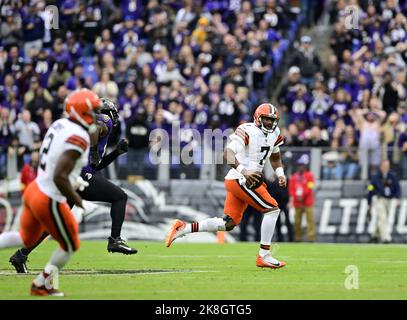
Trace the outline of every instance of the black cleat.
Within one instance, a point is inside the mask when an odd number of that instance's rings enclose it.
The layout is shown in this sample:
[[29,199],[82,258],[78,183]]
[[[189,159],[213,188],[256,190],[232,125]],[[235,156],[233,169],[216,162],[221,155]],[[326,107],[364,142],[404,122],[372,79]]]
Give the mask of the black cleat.
[[109,237],[109,239],[107,248],[108,252],[113,252],[111,253],[117,252],[128,255],[135,254],[138,252],[137,249],[131,248],[126,244],[124,240],[119,237],[115,238]]
[[22,253],[20,249],[16,251],[13,256],[10,257],[9,262],[13,265],[16,270],[17,273],[29,273],[27,268],[26,263],[28,258]]

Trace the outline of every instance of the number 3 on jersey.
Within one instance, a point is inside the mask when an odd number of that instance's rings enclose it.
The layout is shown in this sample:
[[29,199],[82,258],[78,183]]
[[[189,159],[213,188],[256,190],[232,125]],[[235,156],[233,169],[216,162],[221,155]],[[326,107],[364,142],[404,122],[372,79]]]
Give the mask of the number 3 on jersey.
[[40,162],[40,168],[45,171],[46,165],[46,160],[44,159],[48,152],[54,137],[54,135],[52,132],[47,138],[47,140],[43,142],[42,149],[43,150],[40,150],[41,157]]

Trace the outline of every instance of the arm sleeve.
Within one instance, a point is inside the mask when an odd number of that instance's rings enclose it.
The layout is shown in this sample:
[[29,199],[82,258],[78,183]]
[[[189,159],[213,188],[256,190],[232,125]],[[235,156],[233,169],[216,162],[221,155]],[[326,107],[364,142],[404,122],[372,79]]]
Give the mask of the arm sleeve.
[[[281,146],[284,142],[284,140],[281,134],[279,134],[276,141],[274,145],[274,148]],[[273,153],[275,153],[274,150],[273,148]]]
[[109,154],[103,157],[101,161],[96,167],[96,171],[99,171],[107,167],[110,163],[114,162],[119,155],[119,154],[116,149]]
[[67,138],[64,145],[64,149],[67,150],[73,150],[77,151],[81,154],[87,150],[89,143],[87,140],[82,137],[78,135],[73,134]]
[[242,127],[238,127],[235,131],[230,137],[231,139],[235,139],[241,140],[241,141],[245,146],[249,144],[249,135]]
[[245,146],[248,145],[249,141],[249,137],[248,133],[244,130],[243,130],[240,125],[230,137],[230,141],[227,146],[230,150],[231,150],[236,154],[244,151]]
[[231,150],[236,154],[243,152],[245,147],[244,143],[239,139],[238,138],[234,139],[233,140],[231,136],[231,140],[227,146],[227,148],[229,148]]

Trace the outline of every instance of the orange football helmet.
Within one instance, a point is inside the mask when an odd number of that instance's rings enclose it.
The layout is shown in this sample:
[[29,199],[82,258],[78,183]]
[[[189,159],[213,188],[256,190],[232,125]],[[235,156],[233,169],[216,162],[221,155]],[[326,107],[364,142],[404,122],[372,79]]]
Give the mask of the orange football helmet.
[[[254,121],[256,125],[257,126],[262,129],[263,133],[270,133],[274,132],[277,126],[280,119],[279,112],[277,108],[273,105],[269,103],[263,103],[256,108],[254,115]],[[263,117],[268,117],[274,119],[271,126],[269,127],[265,127],[262,120]]]
[[102,103],[100,98],[93,92],[87,89],[81,89],[73,92],[66,98],[65,103],[65,112],[68,118],[75,122],[80,124],[84,127],[89,130],[92,125],[96,122],[96,118],[95,113],[101,107]]

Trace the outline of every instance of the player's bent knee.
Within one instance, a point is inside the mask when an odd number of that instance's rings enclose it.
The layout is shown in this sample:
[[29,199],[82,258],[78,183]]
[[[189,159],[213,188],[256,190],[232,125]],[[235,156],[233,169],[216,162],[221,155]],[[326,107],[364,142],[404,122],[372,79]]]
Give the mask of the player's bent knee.
[[122,190],[123,189],[119,189],[118,197],[118,201],[119,200],[127,201],[128,197],[127,193]]

